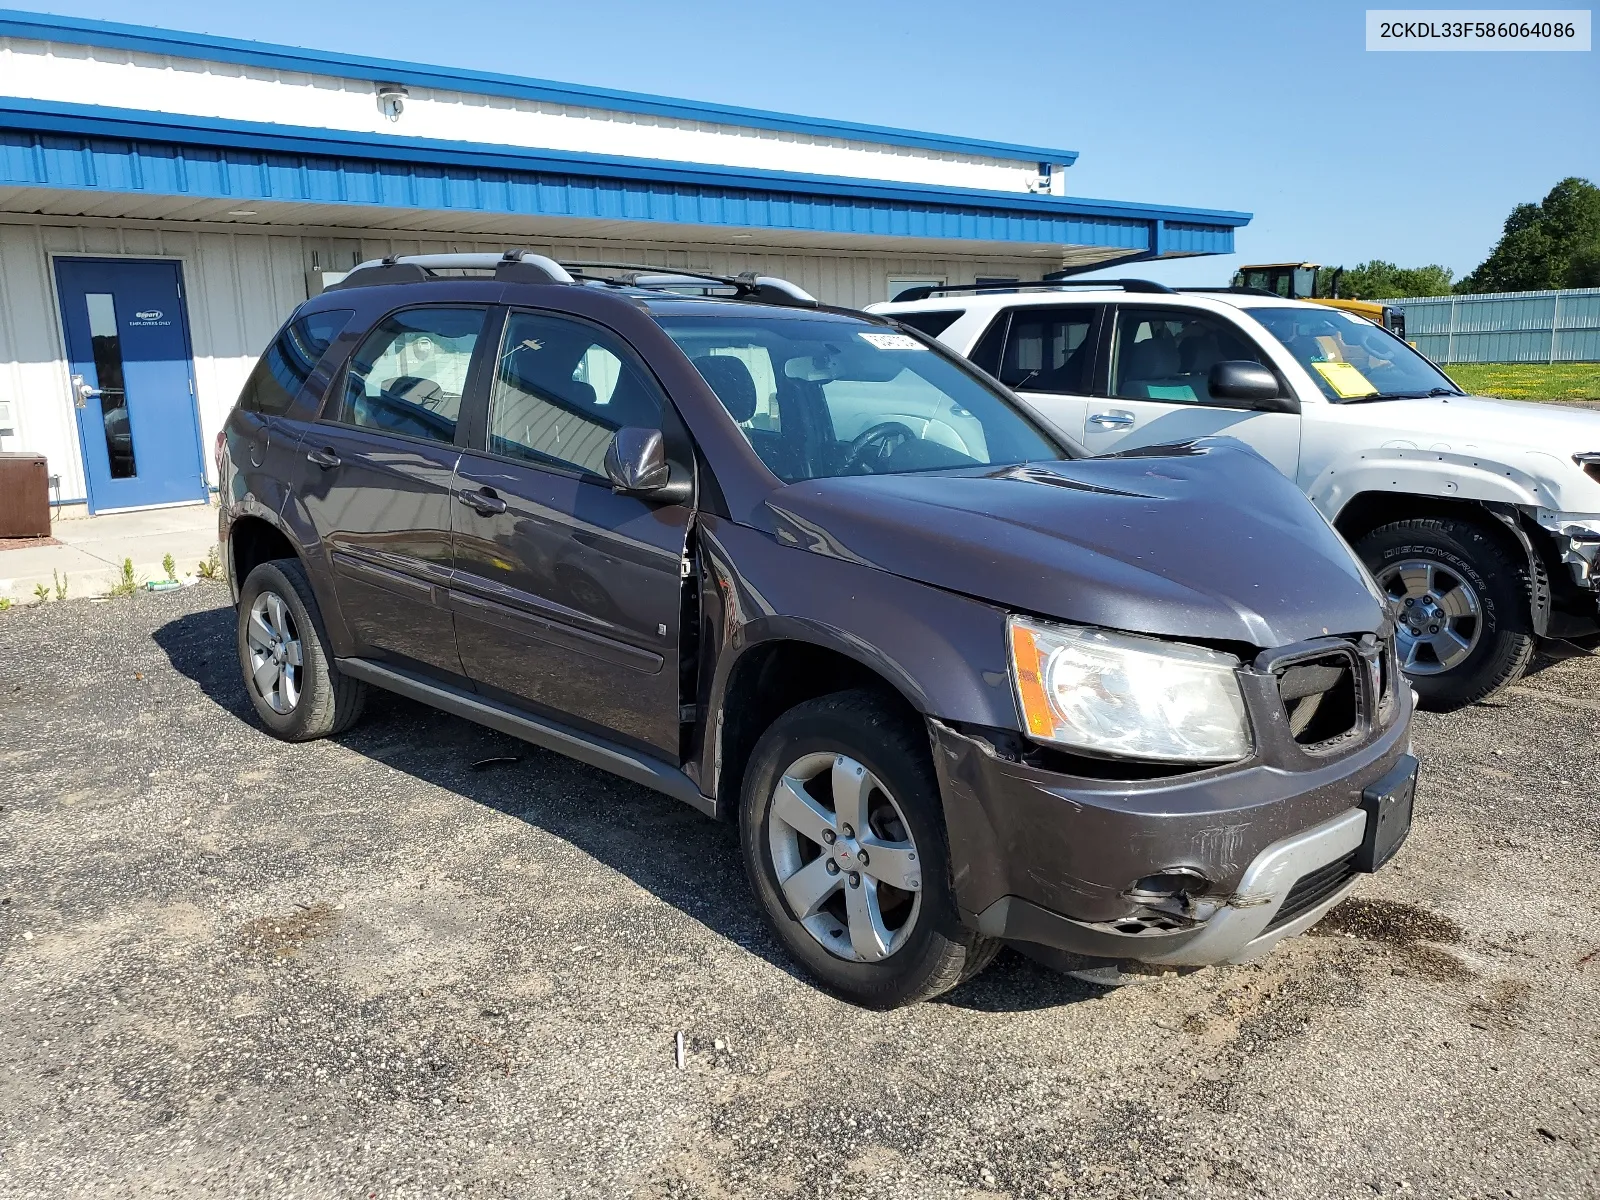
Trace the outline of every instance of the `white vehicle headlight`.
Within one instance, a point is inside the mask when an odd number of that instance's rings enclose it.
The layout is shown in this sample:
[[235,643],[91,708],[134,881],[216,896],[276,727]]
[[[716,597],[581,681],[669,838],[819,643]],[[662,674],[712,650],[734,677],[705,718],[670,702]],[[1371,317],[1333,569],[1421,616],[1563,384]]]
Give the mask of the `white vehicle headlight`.
[[1033,739],[1095,754],[1163,761],[1229,762],[1246,757],[1252,748],[1247,717],[1236,673],[1238,658],[1209,649],[1088,628],[1054,624],[1013,615],[1008,624],[1014,686],[1028,733]]

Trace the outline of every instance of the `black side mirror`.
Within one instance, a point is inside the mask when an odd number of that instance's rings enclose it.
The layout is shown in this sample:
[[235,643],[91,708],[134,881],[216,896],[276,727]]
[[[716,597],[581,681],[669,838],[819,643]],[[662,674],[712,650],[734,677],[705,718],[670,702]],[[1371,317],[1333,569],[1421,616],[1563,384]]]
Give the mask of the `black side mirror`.
[[608,446],[604,461],[605,472],[615,492],[635,495],[664,502],[677,502],[688,499],[689,483],[673,484],[671,468],[666,457],[662,430],[637,427],[624,427],[615,432]]
[[1263,411],[1298,412],[1298,405],[1292,398],[1281,395],[1277,378],[1271,370],[1261,364],[1247,360],[1228,360],[1215,363],[1208,373],[1207,385],[1210,396],[1215,400],[1229,400],[1238,401]]

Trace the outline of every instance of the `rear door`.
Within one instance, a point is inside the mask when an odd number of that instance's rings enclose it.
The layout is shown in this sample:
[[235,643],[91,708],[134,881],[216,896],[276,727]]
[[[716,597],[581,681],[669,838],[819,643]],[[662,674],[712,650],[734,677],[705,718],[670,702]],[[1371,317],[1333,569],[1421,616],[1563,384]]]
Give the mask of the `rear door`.
[[[293,419],[298,401],[314,407],[314,401],[301,395],[317,366],[354,315],[352,309],[325,309],[296,316],[281,328],[246,381],[229,422],[234,478],[218,482],[237,491],[230,499],[236,502],[248,494],[275,512],[282,505],[286,489],[303,474],[299,442],[305,421]],[[326,391],[328,380],[321,375],[316,392]]]
[[329,562],[339,609],[357,644],[355,653],[450,676],[463,674],[449,601],[454,473],[465,435],[459,419],[489,310],[485,305],[435,305],[402,309],[384,318],[357,347],[336,378],[319,420],[306,427],[300,441],[301,499]]
[[972,351],[971,360],[1017,392],[1038,417],[1073,442],[1080,438],[1095,375],[1100,307],[1094,305],[1019,305],[1001,311]]
[[[1195,309],[1149,305],[1116,305],[1108,318],[1108,364],[1098,396],[1089,404],[1080,439],[1095,454],[1213,435],[1231,435],[1252,446],[1292,480],[1298,473],[1301,421],[1299,414],[1261,411],[1234,401],[1211,397],[1206,374],[1218,360],[1251,360],[1274,370],[1270,359],[1246,332],[1220,316]],[[1280,388],[1287,392],[1288,385],[1280,378]]]
[[452,596],[462,663],[480,691],[657,753],[675,763],[679,757],[679,627],[681,572],[693,505],[655,503],[612,492],[602,464],[613,433],[623,426],[661,428],[668,404],[652,373],[618,334],[570,314],[519,309],[508,312],[488,374],[487,403],[456,473],[457,500],[450,506],[455,533],[455,575]]

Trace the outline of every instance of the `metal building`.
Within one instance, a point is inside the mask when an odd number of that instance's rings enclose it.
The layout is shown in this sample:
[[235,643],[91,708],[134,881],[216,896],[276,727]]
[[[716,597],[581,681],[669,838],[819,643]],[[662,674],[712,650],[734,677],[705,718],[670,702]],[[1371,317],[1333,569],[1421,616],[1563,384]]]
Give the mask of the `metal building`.
[[824,300],[858,305],[887,298],[911,283],[1035,277],[1043,271],[1229,251],[1248,214],[1074,198],[1066,185],[1074,152],[831,121],[536,80],[0,10],[0,449],[43,451],[58,481],[57,502],[96,511],[205,500],[212,482],[209,446],[256,356],[291,309],[360,260],[392,254],[522,247],[561,257],[619,259],[729,273],[752,269],[791,277]]

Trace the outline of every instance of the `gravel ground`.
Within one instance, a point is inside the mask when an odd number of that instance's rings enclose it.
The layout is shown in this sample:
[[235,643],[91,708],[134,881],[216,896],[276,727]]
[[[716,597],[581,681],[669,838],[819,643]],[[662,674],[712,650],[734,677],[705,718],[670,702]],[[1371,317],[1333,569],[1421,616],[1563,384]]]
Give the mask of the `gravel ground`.
[[1600,853],[1596,766],[1600,658],[1551,662],[1497,704],[1416,724],[1424,772],[1415,833],[1400,858],[1318,928],[1253,966],[1213,969],[1107,992],[1055,975],[1010,950],[982,977],[937,1002],[884,1015],[849,1008],[799,979],[754,915],[731,828],[600,773],[396,698],[378,698],[361,725],[335,742],[280,745],[248,718],[222,589],[206,586],[104,603],[72,601],[0,614],[0,1190],[0,1196],[543,1197],[1416,1196],[1591,1197],[1600,1192],[1600,924],[1591,890]]

